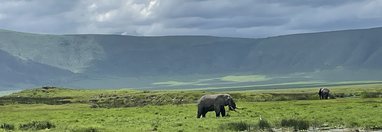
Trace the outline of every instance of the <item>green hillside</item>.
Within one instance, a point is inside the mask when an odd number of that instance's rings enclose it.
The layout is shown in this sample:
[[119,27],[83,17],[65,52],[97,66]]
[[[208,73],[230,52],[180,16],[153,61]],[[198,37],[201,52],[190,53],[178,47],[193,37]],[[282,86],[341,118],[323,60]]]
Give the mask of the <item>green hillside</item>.
[[288,35],[263,38],[239,38],[204,36],[157,36],[149,37],[137,36],[84,34],[78,35],[57,35],[35,34],[0,30],[0,90],[11,90],[50,85],[65,87],[84,88],[112,88],[131,87],[139,89],[171,89],[180,88],[184,89],[206,87],[219,87],[273,84],[297,82],[315,82],[334,83],[348,81],[381,81],[382,75],[380,56],[382,56],[382,40],[380,36],[382,28],[373,28],[371,29],[364,29]]

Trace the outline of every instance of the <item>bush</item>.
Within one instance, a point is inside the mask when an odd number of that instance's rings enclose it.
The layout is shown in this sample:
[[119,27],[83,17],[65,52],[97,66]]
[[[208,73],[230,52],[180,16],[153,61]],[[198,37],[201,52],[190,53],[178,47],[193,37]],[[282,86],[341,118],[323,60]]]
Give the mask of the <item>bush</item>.
[[219,128],[222,130],[226,130],[239,131],[250,131],[251,125],[247,123],[240,121],[242,122],[232,122],[224,124],[221,124]]
[[10,124],[4,123],[0,125],[0,128],[6,130],[14,130],[14,128],[15,128],[13,124]]
[[48,129],[55,128],[55,125],[52,123],[48,121],[32,121],[32,122],[24,124],[20,124],[19,128],[22,130],[35,130]]
[[378,98],[381,94],[382,96],[382,93],[376,92],[367,92],[365,91],[361,93],[361,97],[364,98]]
[[270,130],[271,129],[271,125],[270,124],[267,120],[263,119],[261,120],[259,120],[258,125],[259,128],[263,130]]
[[376,124],[374,125],[366,125],[366,128],[372,130],[377,130],[375,131],[382,130],[382,125],[378,124],[379,125]]
[[291,119],[282,119],[281,122],[281,126],[284,127],[292,127],[296,130],[307,130],[309,127],[309,122],[305,120]]

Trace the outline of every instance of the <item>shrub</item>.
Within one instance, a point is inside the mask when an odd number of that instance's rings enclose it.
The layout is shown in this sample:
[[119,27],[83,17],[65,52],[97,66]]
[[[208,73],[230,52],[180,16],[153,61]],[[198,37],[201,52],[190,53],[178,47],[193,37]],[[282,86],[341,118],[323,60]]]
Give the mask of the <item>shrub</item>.
[[242,121],[240,122],[232,122],[224,124],[221,124],[219,128],[222,130],[226,130],[227,128],[227,130],[238,131],[250,131],[251,125]]
[[271,129],[271,125],[270,124],[267,120],[263,119],[261,120],[259,120],[258,125],[259,128],[263,130],[270,130]]
[[374,125],[366,125],[366,128],[372,130],[377,130],[375,131],[382,130],[382,125],[378,124],[379,125],[376,124]]
[[[336,96],[335,96],[331,94],[329,94],[329,99],[336,99]],[[343,98],[342,96],[341,98]]]
[[365,91],[361,93],[361,97],[364,98],[378,98],[381,94],[382,96],[382,93],[376,92],[367,92]]
[[351,121],[351,122],[347,124],[347,127],[354,128],[359,126],[360,125],[356,122]]
[[0,128],[6,130],[14,130],[14,126],[15,125],[11,124],[4,123],[0,125]]
[[296,130],[307,130],[309,127],[309,122],[305,120],[291,119],[282,119],[281,122],[281,126],[284,127],[292,127]]
[[24,124],[20,124],[19,128],[22,130],[37,130],[46,129],[55,128],[55,125],[52,123],[48,121],[34,121]]
[[339,98],[340,98],[348,97],[351,96],[344,93],[334,93],[329,95],[331,99],[336,97]]
[[150,93],[150,91],[148,90],[144,90],[143,93]]

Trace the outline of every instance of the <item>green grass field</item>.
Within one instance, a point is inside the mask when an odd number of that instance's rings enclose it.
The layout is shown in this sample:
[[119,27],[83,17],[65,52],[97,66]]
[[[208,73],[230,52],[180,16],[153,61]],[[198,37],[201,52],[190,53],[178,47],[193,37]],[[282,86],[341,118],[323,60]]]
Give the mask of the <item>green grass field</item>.
[[[236,131],[244,130],[257,131],[262,128],[267,131],[271,128],[275,130],[292,131],[294,127],[303,128],[306,124],[310,130],[333,129],[341,129],[354,130],[358,129],[371,130],[382,130],[382,84],[369,84],[365,85],[341,86],[331,87],[334,99],[326,100],[319,100],[316,94],[317,88],[270,90],[240,91],[234,91],[228,92],[236,99],[237,105],[240,109],[236,112],[230,111],[228,117],[216,118],[213,112],[209,112],[206,118],[196,119],[196,101],[201,95],[214,92],[196,91],[143,91],[123,89],[117,90],[78,90],[58,88],[46,89],[36,89],[26,90],[0,98],[0,131],[5,131],[9,128],[15,131],[134,131]],[[55,104],[55,97],[67,101],[61,104]],[[55,126],[44,130],[45,126]],[[96,105],[95,109],[90,107]],[[182,101],[177,101],[180,97]],[[26,128],[28,125],[33,127]],[[134,100],[129,102],[126,100]]]

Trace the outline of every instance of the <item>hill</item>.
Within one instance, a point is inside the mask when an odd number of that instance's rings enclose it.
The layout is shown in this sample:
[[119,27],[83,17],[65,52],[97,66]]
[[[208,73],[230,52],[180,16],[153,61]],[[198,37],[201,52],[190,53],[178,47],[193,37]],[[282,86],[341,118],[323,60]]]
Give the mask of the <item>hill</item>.
[[[286,83],[313,82],[372,81],[381,79],[382,62],[378,60],[382,53],[382,40],[379,36],[382,32],[382,28],[365,29],[289,35],[264,38],[233,38],[202,36],[165,36],[151,37],[83,34],[79,35],[52,35],[23,33],[4,30],[0,30],[0,89],[5,90],[46,85],[83,88],[125,87],[146,88],[189,88],[235,86],[257,85]],[[240,81],[231,78],[243,79],[248,81]]]

